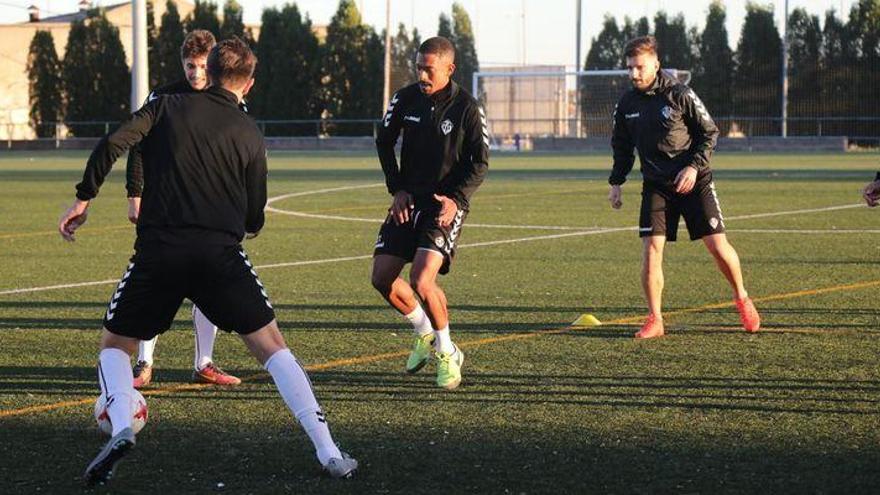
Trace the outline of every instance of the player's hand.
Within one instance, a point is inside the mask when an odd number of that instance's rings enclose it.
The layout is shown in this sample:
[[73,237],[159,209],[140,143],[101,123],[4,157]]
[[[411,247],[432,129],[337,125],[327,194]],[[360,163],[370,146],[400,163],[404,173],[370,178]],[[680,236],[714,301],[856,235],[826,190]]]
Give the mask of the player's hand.
[[622,191],[620,185],[611,185],[609,191],[608,198],[612,208],[616,209],[620,209],[622,206]]
[[141,197],[128,197],[128,218],[131,223],[136,224],[138,220],[141,201]]
[[697,177],[697,169],[691,166],[685,166],[677,175],[674,182],[675,184],[675,192],[679,194],[688,194],[693,190]]
[[863,189],[862,193],[864,198],[866,202],[869,207],[875,207],[880,205],[880,181],[875,181],[866,185]]
[[458,212],[458,208],[457,203],[448,197],[435,194],[433,198],[441,203],[441,209],[436,219],[439,226],[446,227],[452,224],[456,215]]
[[64,239],[71,242],[75,241],[75,232],[80,226],[86,222],[87,218],[87,210],[89,205],[89,201],[84,201],[77,199],[73,204],[63,215],[58,226],[59,232]]
[[411,213],[414,208],[414,202],[411,194],[402,190],[395,193],[390,209],[389,211],[396,225],[400,225],[409,221],[411,217]]

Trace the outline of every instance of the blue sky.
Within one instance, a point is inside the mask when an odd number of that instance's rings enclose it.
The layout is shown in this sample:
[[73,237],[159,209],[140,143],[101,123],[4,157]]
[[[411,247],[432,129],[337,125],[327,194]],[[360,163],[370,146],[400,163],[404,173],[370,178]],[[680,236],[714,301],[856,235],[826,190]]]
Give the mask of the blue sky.
[[[523,63],[533,64],[574,65],[576,32],[575,0],[458,0],[469,13],[475,28],[478,55],[483,65],[517,65]],[[683,12],[689,26],[695,25],[702,29],[710,0],[628,0],[608,1],[583,0],[582,34],[582,60],[586,55],[590,41],[600,31],[604,14],[609,13],[621,21],[625,15],[634,18],[646,15],[651,19],[658,10],[664,10],[671,15]],[[424,37],[436,33],[438,15],[442,12],[450,12],[453,0],[391,0],[391,19],[394,26],[403,21],[408,27],[416,26]],[[0,22],[6,23],[27,21],[26,6],[33,2],[46,12],[65,13],[77,9],[77,0],[0,0]],[[823,18],[828,8],[847,13],[856,0],[789,0],[789,10],[800,7]],[[327,24],[338,6],[338,0],[298,0],[297,5],[317,24]],[[746,0],[724,0],[728,15],[727,26],[732,45],[738,38],[746,10]],[[381,29],[385,24],[385,0],[354,0],[362,10],[365,21]],[[246,23],[258,23],[263,8],[286,3],[273,0],[239,0],[244,8]],[[784,0],[756,2],[774,5],[780,27]],[[117,0],[97,0],[97,4],[117,4]]]

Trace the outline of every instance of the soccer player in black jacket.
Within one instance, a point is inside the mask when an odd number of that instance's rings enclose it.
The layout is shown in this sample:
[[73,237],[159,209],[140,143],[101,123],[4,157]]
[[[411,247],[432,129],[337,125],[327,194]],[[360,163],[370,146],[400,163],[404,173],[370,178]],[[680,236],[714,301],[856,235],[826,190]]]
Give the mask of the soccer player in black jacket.
[[649,315],[635,338],[652,338],[664,335],[661,303],[663,286],[662,257],[666,240],[675,241],[680,217],[684,217],[691,240],[702,239],[734,291],[735,302],[746,332],[756,332],[760,326],[760,317],[745,289],[738,255],[726,238],[723,219],[709,166],[709,160],[716,144],[718,130],[701,101],[692,90],[660,70],[655,39],[649,35],[631,40],[624,51],[633,88],[622,96],[615,110],[612,143],[614,162],[610,182],[609,200],[614,209],[622,207],[621,187],[634,164],[634,149],[638,150],[643,178],[639,231],[643,241],[642,283],[649,309]]
[[[437,386],[452,390],[460,384],[463,353],[450,339],[446,296],[437,283],[437,274],[448,272],[469,206],[470,198],[487,174],[489,140],[484,113],[475,99],[451,80],[454,69],[454,46],[444,37],[433,37],[421,44],[416,58],[419,82],[401,89],[391,99],[376,140],[378,153],[388,189],[393,198],[386,220],[380,230],[374,253],[372,284],[389,303],[413,324],[416,337],[414,346],[406,365],[406,372],[415,373],[427,364],[433,354],[437,360]],[[412,262],[409,284],[398,277],[407,262]],[[399,167],[395,154],[395,144],[402,131],[403,137]]]
[[[210,51],[217,43],[211,31],[196,29],[187,34],[180,48],[181,60],[185,77],[181,80],[161,87],[151,92],[145,104],[162,95],[191,93],[205,90],[209,84],[207,73],[207,58]],[[219,385],[237,385],[241,383],[240,379],[224,371],[213,362],[213,350],[218,328],[194,305],[192,309],[195,343],[193,381],[200,383],[211,383]],[[129,150],[126,172],[126,184],[129,206],[129,220],[136,224],[139,213],[141,197],[143,189],[143,153],[140,145],[136,145]],[[138,347],[138,355],[133,371],[135,389],[148,385],[151,381],[153,372],[153,358],[158,336],[152,339],[141,341]]]
[[77,199],[62,218],[58,228],[63,238],[73,241],[75,232],[85,221],[90,200],[94,198],[115,160],[134,144],[143,143],[145,183],[134,254],[112,298],[104,318],[98,372],[101,393],[105,395],[113,436],[86,469],[85,480],[89,484],[106,482],[112,475],[116,464],[135,444],[130,399],[133,392],[130,357],[140,339],[148,339],[168,329],[184,298],[189,298],[224,329],[237,332],[253,355],[268,370],[284,400],[314,444],[319,461],[332,477],[349,477],[358,463],[341,452],[334,442],[305,371],[287,347],[280,332],[270,300],[240,242],[247,232],[253,238],[263,226],[267,176],[265,140],[254,122],[237,107],[252,85],[256,58],[245,42],[235,38],[217,44],[208,56],[208,73],[214,85],[202,92],[160,96],[133,114],[119,129],[102,139],[90,156],[82,180],[77,186]]

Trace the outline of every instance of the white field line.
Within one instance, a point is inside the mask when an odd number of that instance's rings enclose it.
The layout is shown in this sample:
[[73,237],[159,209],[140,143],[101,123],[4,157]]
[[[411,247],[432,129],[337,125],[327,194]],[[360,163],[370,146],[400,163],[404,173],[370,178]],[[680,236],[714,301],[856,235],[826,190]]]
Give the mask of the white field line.
[[[638,227],[618,227],[604,229],[590,228],[573,232],[482,242],[459,245],[460,248],[479,247],[572,237],[593,235],[626,231],[635,231]],[[823,212],[862,207],[862,204],[847,205],[776,212],[735,216],[726,218],[727,221],[760,218],[798,214]],[[0,296],[72,288],[119,283],[117,279],[16,289],[11,289],[0,291]],[[313,265],[368,259],[372,258],[372,254],[365,255],[270,264],[256,266],[257,269],[264,269]],[[344,187],[302,192],[273,197],[268,200],[273,201],[288,197],[327,192],[369,187],[376,187],[383,184],[369,184],[371,185],[348,186]],[[377,222],[369,219],[355,219],[359,221]],[[339,217],[340,220],[355,220],[347,217]],[[822,231],[822,233],[830,233],[835,231]]]

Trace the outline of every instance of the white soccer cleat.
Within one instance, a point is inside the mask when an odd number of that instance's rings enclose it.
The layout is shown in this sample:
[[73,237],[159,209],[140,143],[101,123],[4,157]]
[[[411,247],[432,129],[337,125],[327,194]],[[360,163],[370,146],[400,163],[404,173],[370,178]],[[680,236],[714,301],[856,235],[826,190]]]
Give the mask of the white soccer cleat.
[[111,438],[95,458],[88,466],[84,474],[84,480],[88,486],[92,486],[96,484],[103,484],[112,478],[117,464],[125,454],[135,446],[135,434],[131,428],[126,428],[119,433]]
[[338,479],[352,478],[358,467],[358,462],[348,454],[342,451],[342,458],[332,458],[323,466],[325,471],[333,478]]

